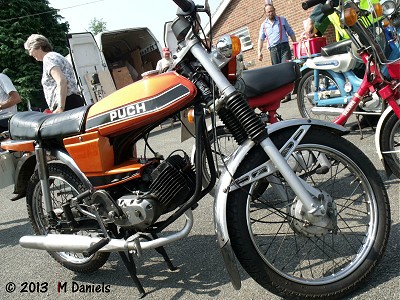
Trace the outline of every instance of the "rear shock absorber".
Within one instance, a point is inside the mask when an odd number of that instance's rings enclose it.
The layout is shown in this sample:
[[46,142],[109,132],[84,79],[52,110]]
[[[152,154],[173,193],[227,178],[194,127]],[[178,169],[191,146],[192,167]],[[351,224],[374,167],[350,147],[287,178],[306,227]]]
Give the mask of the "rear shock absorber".
[[[242,94],[238,92],[234,92],[225,98],[227,109],[230,110],[234,117],[238,120],[245,130],[252,141],[258,143],[268,137],[268,134],[265,125],[252,109],[250,107]],[[235,136],[235,135],[239,133],[231,133]]]

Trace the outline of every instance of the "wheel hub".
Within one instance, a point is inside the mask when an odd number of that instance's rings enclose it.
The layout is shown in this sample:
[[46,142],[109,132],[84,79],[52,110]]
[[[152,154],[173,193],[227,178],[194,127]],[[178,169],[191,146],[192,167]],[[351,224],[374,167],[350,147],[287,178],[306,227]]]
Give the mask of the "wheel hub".
[[322,236],[330,232],[337,232],[337,210],[336,205],[329,196],[329,200],[323,201],[317,210],[311,213],[306,211],[301,201],[296,198],[290,207],[290,214],[292,218],[291,222],[291,226],[294,231],[300,234],[311,237],[315,237]]

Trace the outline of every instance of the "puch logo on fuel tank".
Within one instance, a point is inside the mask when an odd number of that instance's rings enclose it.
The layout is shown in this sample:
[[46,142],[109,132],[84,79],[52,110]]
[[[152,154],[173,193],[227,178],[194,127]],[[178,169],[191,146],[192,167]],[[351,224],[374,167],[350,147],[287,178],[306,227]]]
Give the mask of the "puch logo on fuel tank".
[[116,108],[112,110],[92,117],[87,120],[86,128],[89,129],[97,128],[103,126],[126,119],[133,118],[143,115],[149,114],[158,111],[171,104],[178,101],[183,98],[187,96],[190,92],[188,88],[181,84],[177,84],[179,85],[172,87],[168,90],[160,94],[148,99],[142,101],[137,103],[130,103],[125,106]]
[[116,120],[123,119],[137,115],[146,112],[146,106],[144,102],[140,103],[139,103],[120,108],[110,112],[110,120],[111,122]]

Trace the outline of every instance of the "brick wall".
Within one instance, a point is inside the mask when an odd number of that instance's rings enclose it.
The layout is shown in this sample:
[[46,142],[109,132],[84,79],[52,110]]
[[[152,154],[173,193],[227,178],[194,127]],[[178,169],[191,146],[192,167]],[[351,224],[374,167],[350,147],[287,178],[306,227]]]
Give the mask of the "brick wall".
[[[257,57],[257,48],[259,31],[261,23],[265,20],[266,16],[264,10],[265,0],[232,0],[217,22],[213,26],[214,43],[222,35],[229,33],[245,26],[249,28],[250,37],[253,45],[252,49],[243,52],[244,60],[249,66],[249,68],[256,68],[271,65],[269,52],[264,43],[263,52],[264,59],[260,62]],[[295,0],[274,0],[273,2],[277,15],[285,17],[296,34],[297,41],[304,30],[303,26],[303,22],[312,11],[304,11],[301,7],[301,1]],[[326,33],[328,43],[334,41],[333,28],[331,25]],[[292,49],[290,37],[289,41]]]

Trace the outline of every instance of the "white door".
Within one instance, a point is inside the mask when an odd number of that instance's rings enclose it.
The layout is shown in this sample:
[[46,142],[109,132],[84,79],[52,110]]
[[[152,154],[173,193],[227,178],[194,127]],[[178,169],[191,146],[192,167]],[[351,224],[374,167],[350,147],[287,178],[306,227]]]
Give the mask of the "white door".
[[78,33],[68,34],[68,38],[70,50],[71,60],[75,70],[79,84],[80,84],[86,104],[95,103],[116,90],[114,83],[104,57],[100,51],[98,46],[91,32],[86,32],[84,33]]

